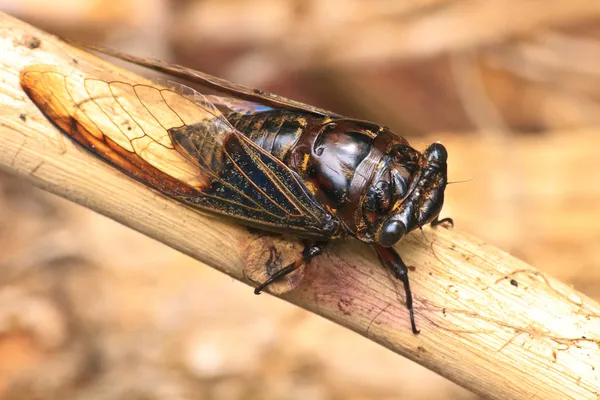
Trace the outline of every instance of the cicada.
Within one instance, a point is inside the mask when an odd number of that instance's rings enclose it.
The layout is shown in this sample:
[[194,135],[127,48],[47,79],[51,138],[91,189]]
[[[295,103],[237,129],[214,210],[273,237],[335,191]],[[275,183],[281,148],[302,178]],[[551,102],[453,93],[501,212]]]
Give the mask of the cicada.
[[393,247],[408,232],[428,224],[438,224],[447,182],[447,151],[441,143],[433,143],[422,152],[416,150],[403,138],[384,126],[344,116],[269,93],[239,85],[187,68],[150,59],[143,59],[112,51],[102,50],[109,55],[193,82],[200,89],[196,90],[177,84],[161,85],[92,73],[79,73],[48,65],[35,65],[24,68],[20,76],[22,88],[43,113],[75,142],[128,175],[163,194],[193,207],[231,217],[243,224],[268,231],[292,234],[304,239],[306,247],[298,259],[272,275],[255,289],[256,294],[320,254],[330,241],[351,237],[371,245],[381,262],[404,286],[412,331],[417,334],[407,267]]

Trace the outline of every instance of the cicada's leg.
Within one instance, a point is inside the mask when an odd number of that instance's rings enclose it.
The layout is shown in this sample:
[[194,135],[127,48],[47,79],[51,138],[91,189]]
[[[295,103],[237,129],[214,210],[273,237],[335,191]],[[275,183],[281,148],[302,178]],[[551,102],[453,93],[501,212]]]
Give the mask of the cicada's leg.
[[438,217],[434,217],[436,218],[430,223],[431,227],[435,228],[437,226],[445,223],[449,223],[452,227],[454,227],[454,223],[452,218],[446,218],[439,220]]
[[385,247],[378,245],[373,245],[376,251],[382,264],[391,271],[394,276],[402,282],[405,290],[406,304],[409,311],[411,327],[414,334],[418,334],[420,332],[416,327],[414,317],[412,293],[410,287],[407,267],[398,254],[392,247]]
[[301,257],[296,260],[290,264],[278,271],[274,274],[265,282],[261,284],[256,288],[255,287],[254,293],[258,295],[269,285],[274,282],[282,278],[295,270],[301,266],[309,263],[311,259],[318,255],[323,251],[327,244],[327,242],[311,242],[306,244]]

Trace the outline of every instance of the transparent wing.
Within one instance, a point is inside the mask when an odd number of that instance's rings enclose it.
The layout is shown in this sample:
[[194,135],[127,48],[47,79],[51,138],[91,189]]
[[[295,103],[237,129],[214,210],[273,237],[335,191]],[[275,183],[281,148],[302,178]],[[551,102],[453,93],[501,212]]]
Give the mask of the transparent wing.
[[207,95],[206,98],[212,103],[216,106],[229,111],[233,112],[237,114],[245,115],[249,115],[273,110],[273,107],[266,106],[262,104],[230,97],[214,95]]
[[222,79],[196,70],[154,59],[138,57],[103,47],[79,43],[75,43],[76,45],[114,57],[138,65],[188,81],[219,92],[226,95],[225,97],[233,98],[263,105],[262,106],[307,112],[333,118],[344,118],[340,115],[311,105],[306,104],[271,93],[251,88]]
[[207,97],[187,87],[171,82],[163,86],[148,82],[138,83],[103,75],[99,73],[87,74],[46,65],[28,66],[21,74],[21,86],[46,116],[82,146],[136,179],[174,198],[200,208],[227,215],[264,229],[292,231],[312,237],[328,238],[332,236],[331,216],[326,212],[306,187],[296,173],[252,142],[233,127]]

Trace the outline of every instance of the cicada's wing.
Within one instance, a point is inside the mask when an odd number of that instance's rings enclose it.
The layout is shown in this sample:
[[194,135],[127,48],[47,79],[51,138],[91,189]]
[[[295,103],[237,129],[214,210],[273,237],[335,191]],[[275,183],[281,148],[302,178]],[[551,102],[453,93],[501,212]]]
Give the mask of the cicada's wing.
[[206,95],[206,99],[222,110],[227,114],[231,112],[241,115],[251,115],[274,110],[274,108],[258,103],[225,96],[211,95]]
[[227,81],[196,70],[154,59],[138,57],[107,48],[85,44],[77,43],[77,45],[138,65],[163,73],[170,75],[221,93],[228,97],[257,104],[268,107],[312,113],[331,118],[343,118],[341,115],[316,107],[293,100],[282,97],[275,94],[263,91]]
[[21,72],[21,85],[27,94],[49,119],[83,147],[143,183],[171,197],[196,207],[229,216],[246,223],[263,229],[288,232],[314,238],[327,239],[335,236],[336,224],[296,174],[281,162],[260,148],[231,126],[215,106],[199,93],[181,86],[167,88],[147,83],[128,82],[124,79],[112,80],[99,74],[83,74],[45,65],[29,66]]

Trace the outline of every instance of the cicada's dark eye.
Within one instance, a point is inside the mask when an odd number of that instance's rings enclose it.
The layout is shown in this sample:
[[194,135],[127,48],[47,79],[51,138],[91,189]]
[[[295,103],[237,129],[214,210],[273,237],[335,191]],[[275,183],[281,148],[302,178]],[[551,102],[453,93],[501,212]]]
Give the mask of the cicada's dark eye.
[[379,235],[379,244],[385,247],[389,247],[393,245],[399,241],[406,233],[406,229],[405,225],[401,222],[396,220],[392,220],[387,222],[381,229]]

